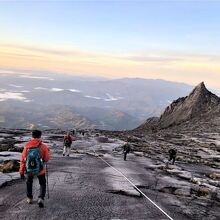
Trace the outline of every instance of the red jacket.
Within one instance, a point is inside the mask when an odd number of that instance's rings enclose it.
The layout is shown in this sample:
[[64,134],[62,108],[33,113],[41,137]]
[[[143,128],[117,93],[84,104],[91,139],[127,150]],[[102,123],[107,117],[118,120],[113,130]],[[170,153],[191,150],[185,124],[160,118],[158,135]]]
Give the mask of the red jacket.
[[72,142],[73,141],[75,141],[75,137],[74,137],[70,135],[64,135],[64,140],[67,139],[68,139]]
[[[25,144],[23,151],[20,158],[20,167],[19,171],[21,175],[22,174],[25,172],[25,161],[27,153],[27,149],[35,147],[42,141],[41,139],[33,138],[29,141],[29,142]],[[40,147],[40,155],[43,162],[48,162],[50,158],[49,151],[48,147],[44,144],[42,143]],[[45,173],[46,171],[45,167],[44,169],[42,169],[38,175],[41,175]]]

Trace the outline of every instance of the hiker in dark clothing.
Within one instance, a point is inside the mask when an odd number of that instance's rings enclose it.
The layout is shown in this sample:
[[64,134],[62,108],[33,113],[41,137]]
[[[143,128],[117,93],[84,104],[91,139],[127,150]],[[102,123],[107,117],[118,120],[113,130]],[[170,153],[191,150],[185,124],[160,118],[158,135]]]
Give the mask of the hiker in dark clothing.
[[74,128],[72,131],[72,135],[75,135],[76,131]]
[[123,147],[124,155],[124,159],[126,162],[127,154],[130,153],[131,148],[128,142],[127,141]]
[[174,164],[176,159],[176,155],[177,153],[175,149],[170,149],[169,152],[169,161],[172,161],[173,166]]

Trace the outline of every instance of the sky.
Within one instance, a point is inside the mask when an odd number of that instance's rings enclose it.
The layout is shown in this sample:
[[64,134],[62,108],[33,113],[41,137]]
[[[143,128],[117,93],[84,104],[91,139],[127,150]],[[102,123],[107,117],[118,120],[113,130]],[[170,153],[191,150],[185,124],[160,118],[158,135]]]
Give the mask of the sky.
[[101,76],[113,78],[130,77],[136,77],[171,80],[195,85],[202,81],[215,88],[220,88],[220,1],[186,1],[156,1],[138,0],[119,1],[20,1],[0,1],[0,70],[23,70],[46,71],[77,75],[92,76]]

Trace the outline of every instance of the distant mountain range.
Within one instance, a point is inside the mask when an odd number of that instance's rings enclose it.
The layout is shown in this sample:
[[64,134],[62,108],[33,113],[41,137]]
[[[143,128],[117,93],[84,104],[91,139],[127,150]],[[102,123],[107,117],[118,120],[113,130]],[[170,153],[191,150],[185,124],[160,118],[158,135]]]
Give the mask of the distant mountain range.
[[42,74],[28,73],[5,74],[0,71],[0,127],[29,127],[37,126],[44,128],[54,128],[58,127],[67,128],[71,127],[84,128],[97,128],[113,130],[117,130],[132,129],[138,126],[151,116],[159,116],[168,104],[179,97],[187,95],[193,87],[186,84],[160,80],[132,78],[115,79],[76,77],[66,75],[50,74],[46,73]]

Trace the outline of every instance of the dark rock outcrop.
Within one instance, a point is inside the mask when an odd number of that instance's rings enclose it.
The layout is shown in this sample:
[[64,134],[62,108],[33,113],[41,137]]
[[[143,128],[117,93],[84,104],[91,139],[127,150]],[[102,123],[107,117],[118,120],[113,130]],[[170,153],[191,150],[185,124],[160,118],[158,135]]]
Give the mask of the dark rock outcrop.
[[159,122],[159,117],[152,117],[150,118],[149,118],[142,124],[136,129],[134,130],[141,131],[152,131],[156,130],[158,122]]
[[171,105],[166,108],[164,112],[161,116],[159,120],[159,126],[163,128],[168,127],[172,125],[178,124],[196,117],[199,117],[205,114],[209,113],[215,108],[219,107],[220,103],[220,98],[213,94],[209,91],[206,88],[203,82],[194,88],[194,89],[190,94],[189,96],[177,99]]
[[206,119],[210,117],[220,117],[220,98],[211,92],[206,88],[203,82],[194,88],[194,89],[188,96],[180,98],[174,101],[167,107],[162,115],[158,118],[152,118],[148,119],[145,123],[138,127],[137,130],[149,130],[153,131],[162,129],[170,127],[181,124],[185,122],[192,121],[192,119],[194,123],[201,120]]

